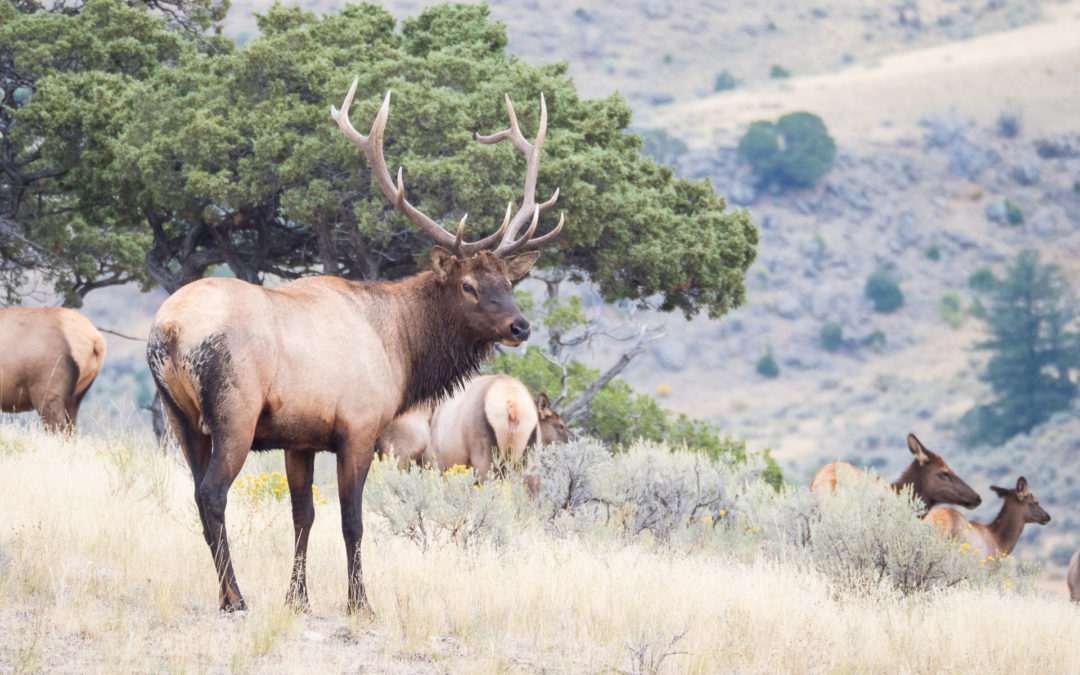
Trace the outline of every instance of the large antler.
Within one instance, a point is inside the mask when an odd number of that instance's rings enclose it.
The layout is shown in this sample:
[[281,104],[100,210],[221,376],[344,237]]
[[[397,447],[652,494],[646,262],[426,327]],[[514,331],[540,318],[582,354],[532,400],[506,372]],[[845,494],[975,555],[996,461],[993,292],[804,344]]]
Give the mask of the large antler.
[[[552,206],[559,196],[558,188],[547,201],[539,204],[535,203],[535,193],[542,146],[546,134],[547,114],[545,97],[540,93],[541,113],[538,132],[534,143],[530,144],[525,138],[519,128],[515,111],[508,94],[504,95],[510,121],[510,128],[489,136],[475,135],[478,141],[485,144],[493,144],[509,138],[513,146],[527,155],[527,164],[523,204],[508,224],[504,221],[505,233],[494,253],[501,257],[524,248],[536,248],[557,236],[563,227],[564,219],[561,214],[557,226],[550,232],[536,239],[531,239],[538,222],[539,214]],[[531,216],[530,227],[520,239],[514,240],[519,230]],[[507,218],[512,211],[508,205]]]
[[[528,241],[536,228],[539,212],[551,206],[558,196],[558,191],[546,202],[536,207],[534,199],[536,178],[539,162],[539,151],[546,128],[546,107],[541,96],[542,114],[540,132],[534,149],[521,135],[517,127],[516,118],[508,97],[507,101],[512,125],[511,129],[489,137],[476,136],[483,143],[493,143],[508,137],[513,138],[514,145],[530,156],[526,177],[525,200],[517,215],[511,221],[511,206],[509,205],[501,227],[494,233],[474,242],[462,241],[467,214],[460,220],[455,237],[435,221],[424,214],[407,201],[400,167],[395,185],[387,168],[383,152],[382,142],[389,109],[390,91],[386,96],[367,137],[361,134],[349,122],[348,114],[358,83],[356,77],[346,96],[340,111],[331,105],[331,114],[346,137],[361,147],[368,160],[377,183],[385,196],[394,204],[396,209],[433,238],[438,243],[464,258],[489,247],[501,236],[502,240],[493,253],[501,257],[525,247],[531,248],[540,245],[554,237],[562,229],[563,219],[552,232],[535,240]],[[517,231],[528,216],[531,207],[533,217],[531,227],[521,239],[512,241]]]

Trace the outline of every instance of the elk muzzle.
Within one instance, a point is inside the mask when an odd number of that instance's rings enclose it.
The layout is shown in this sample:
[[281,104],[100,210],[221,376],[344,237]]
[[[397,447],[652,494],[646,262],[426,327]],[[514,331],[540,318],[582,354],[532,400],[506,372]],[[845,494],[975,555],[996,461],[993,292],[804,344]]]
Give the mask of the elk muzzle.
[[531,327],[529,321],[520,315],[510,322],[506,329],[506,334],[502,340],[502,344],[513,347],[518,346],[527,340],[531,334]]

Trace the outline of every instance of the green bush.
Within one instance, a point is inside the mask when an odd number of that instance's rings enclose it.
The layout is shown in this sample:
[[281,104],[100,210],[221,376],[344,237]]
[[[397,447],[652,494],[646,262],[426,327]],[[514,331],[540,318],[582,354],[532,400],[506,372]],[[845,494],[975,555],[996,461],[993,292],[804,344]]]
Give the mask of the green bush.
[[771,348],[767,353],[759,359],[756,365],[756,371],[761,375],[767,378],[776,378],[779,374],[779,367],[772,354]]
[[769,77],[773,79],[785,79],[790,77],[790,71],[779,65],[775,64],[770,68]]
[[887,340],[884,332],[880,330],[876,330],[871,333],[863,340],[863,344],[868,347],[876,349],[883,348],[886,344]]
[[926,257],[933,261],[939,261],[941,256],[939,244],[934,243],[927,247],[926,252]]
[[889,272],[883,269],[878,269],[868,279],[864,289],[866,297],[873,301],[875,311],[883,313],[890,313],[903,305],[904,298],[898,284]]
[[738,84],[738,80],[726,70],[724,70],[716,76],[714,83],[714,92],[720,92],[735,89]]
[[835,155],[835,143],[820,117],[809,112],[795,112],[783,116],[774,124],[767,121],[754,121],[738,143],[738,152],[752,167],[760,184],[775,184],[784,188],[798,188],[811,186],[831,169]]
[[968,280],[968,285],[971,290],[978,292],[990,292],[996,287],[998,280],[992,271],[987,267],[981,267],[972,272]]
[[843,345],[843,326],[838,322],[830,321],[823,324],[820,331],[820,337],[821,345],[826,351],[835,352],[839,350]]
[[1025,221],[1022,209],[1007,199],[1004,203],[1007,223],[1014,226],[1022,225]]
[[954,291],[948,291],[939,299],[938,306],[938,310],[940,315],[952,328],[956,329],[962,326],[965,320],[965,313],[962,306],[962,301],[958,293]]

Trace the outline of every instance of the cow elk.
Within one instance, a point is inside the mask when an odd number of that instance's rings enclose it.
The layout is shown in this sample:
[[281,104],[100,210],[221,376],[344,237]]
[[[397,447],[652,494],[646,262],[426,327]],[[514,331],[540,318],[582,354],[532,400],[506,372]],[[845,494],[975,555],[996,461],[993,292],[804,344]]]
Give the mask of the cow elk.
[[433,415],[427,462],[442,471],[458,465],[475,468],[480,483],[490,478],[497,468],[504,465],[524,466],[527,450],[547,441],[542,436],[542,413],[526,387],[518,380],[507,374],[480,376],[472,380],[450,398],[440,404]]
[[376,441],[376,452],[382,459],[395,458],[401,467],[422,463],[429,444],[431,417],[434,411],[433,405],[425,404],[399,415],[383,432]]
[[[981,502],[981,497],[961,479],[940,456],[928,450],[912,433],[907,438],[908,447],[913,457],[911,464],[891,486],[894,490],[899,491],[910,484],[913,495],[921,499],[929,509],[940,503],[961,505],[969,509],[977,507]],[[848,462],[836,461],[828,464],[818,471],[810,485],[812,491],[834,489],[845,472],[859,472],[857,468]]]
[[1080,548],[1073,555],[1069,563],[1067,575],[1067,583],[1070,595],[1070,599],[1074,602],[1080,602]]
[[17,413],[36,410],[45,428],[52,431],[69,432],[74,430],[82,400],[101,369],[107,345],[99,331],[83,316],[71,309],[55,307],[45,308],[28,308],[14,307],[0,310],[0,411]]
[[543,443],[565,443],[576,439],[575,435],[570,431],[567,425],[555,409],[551,407],[550,401],[546,393],[541,392],[536,399],[536,405],[540,420],[540,437]]
[[997,558],[1012,552],[1026,524],[1033,523],[1044,525],[1050,522],[1050,515],[1040,506],[1036,497],[1029,492],[1026,479],[1020,476],[1014,489],[991,486],[992,490],[1004,500],[997,517],[988,525],[972,521],[953,508],[940,506],[931,509],[923,519],[947,538],[952,538],[968,545],[972,550]]
[[554,204],[559,192],[540,204],[534,197],[547,116],[543,95],[538,136],[532,144],[522,136],[510,99],[506,98],[511,128],[477,140],[488,145],[506,139],[527,156],[523,201],[516,214],[509,208],[499,230],[475,242],[463,241],[464,217],[454,235],[408,202],[399,169],[396,187],[386,166],[382,146],[391,95],[387,94],[367,137],[355,131],[347,116],[358,83],[354,81],[340,110],[330,109],[343,134],[363,150],[380,190],[396,209],[435,240],[429,270],[394,282],[356,282],[329,276],[302,278],[272,290],[231,278],[205,278],[181,288],[162,304],[151,326],[147,355],[152,374],[193,474],[197,507],[219,580],[219,606],[226,611],[246,608],[233,568],[224,518],[227,495],[250,450],[283,449],[293,512],[295,559],[286,601],[298,610],[308,607],[305,558],[314,512],[312,493],[314,452],[326,450],[336,453],[338,488],[347,558],[348,610],[369,609],[363,585],[361,561],[361,501],[377,438],[398,415],[441,397],[476,372],[498,342],[518,346],[530,336],[530,325],[513,302],[510,282],[526,274],[540,254],[532,249],[558,236],[564,220],[544,236],[533,238],[540,214]]

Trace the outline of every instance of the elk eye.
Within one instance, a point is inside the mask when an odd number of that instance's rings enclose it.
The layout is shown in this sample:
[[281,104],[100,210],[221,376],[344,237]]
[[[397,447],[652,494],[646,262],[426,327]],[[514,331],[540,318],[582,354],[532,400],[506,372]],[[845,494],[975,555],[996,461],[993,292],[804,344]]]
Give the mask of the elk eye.
[[473,296],[473,297],[477,297],[476,291],[472,284],[468,282],[464,282],[462,286],[463,291]]
[[950,475],[948,471],[943,471],[939,473],[939,477],[943,479],[950,479]]

